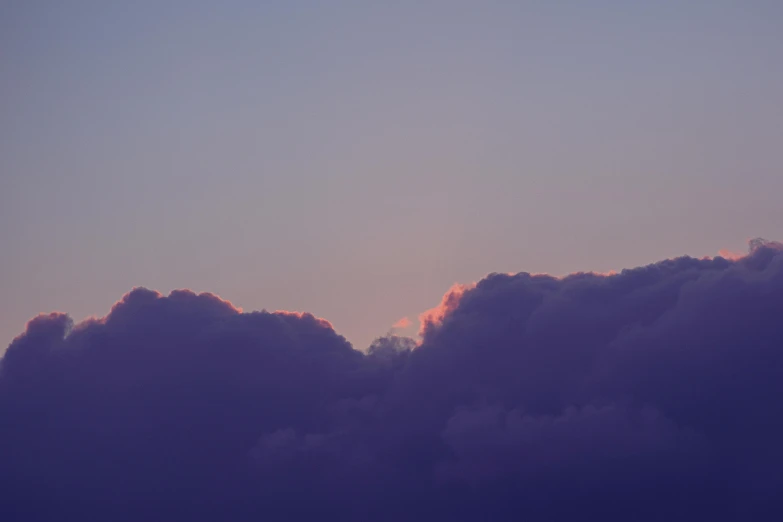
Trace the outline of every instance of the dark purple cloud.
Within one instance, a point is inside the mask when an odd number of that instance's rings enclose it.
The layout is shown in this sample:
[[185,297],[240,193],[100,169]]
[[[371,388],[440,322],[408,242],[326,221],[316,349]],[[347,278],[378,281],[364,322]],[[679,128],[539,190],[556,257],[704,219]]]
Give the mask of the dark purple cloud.
[[178,291],[166,297],[141,288],[128,293],[106,317],[76,325],[64,314],[39,315],[10,345],[0,367],[0,520],[422,520],[783,520],[783,293],[783,246],[754,240],[750,255],[734,260],[677,258],[611,275],[575,274],[562,278],[531,274],[491,275],[474,285],[452,289],[439,307],[425,315],[421,343],[399,336],[380,337],[366,353],[357,351],[325,321],[307,314],[244,312],[212,295]]

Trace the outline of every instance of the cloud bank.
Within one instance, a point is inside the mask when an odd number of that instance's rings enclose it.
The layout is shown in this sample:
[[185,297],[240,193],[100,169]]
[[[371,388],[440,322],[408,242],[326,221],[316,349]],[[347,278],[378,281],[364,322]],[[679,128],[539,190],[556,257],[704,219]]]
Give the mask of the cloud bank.
[[357,351],[325,321],[304,313],[244,312],[213,295],[179,291],[166,296],[140,288],[128,293],[105,317],[75,325],[65,314],[40,315],[10,345],[0,365],[0,520],[72,520],[338,520],[342,521],[609,520],[783,520],[783,305],[783,246],[756,240],[745,257],[668,260],[606,276],[580,272],[566,277],[491,274],[475,285],[454,287],[437,308],[423,314],[421,341],[390,335],[378,339],[366,352]]

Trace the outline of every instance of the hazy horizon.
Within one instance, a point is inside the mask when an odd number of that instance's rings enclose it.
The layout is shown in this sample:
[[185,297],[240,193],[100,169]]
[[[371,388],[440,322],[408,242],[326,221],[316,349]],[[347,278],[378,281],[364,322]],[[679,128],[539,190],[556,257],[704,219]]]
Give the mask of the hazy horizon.
[[[400,317],[384,330],[374,333],[365,344],[358,344],[342,332],[338,326],[333,324],[330,318],[313,314],[318,318],[326,321],[353,346],[355,350],[366,352],[376,340],[389,336],[399,336],[420,339],[421,330],[424,326],[424,318],[436,311],[442,306],[441,300],[446,298],[455,289],[472,287],[489,275],[503,272],[492,271],[473,281],[461,281],[455,282],[438,296],[434,297],[429,307],[412,314]],[[241,312],[273,312],[314,314],[310,310],[288,310],[264,307],[251,309],[243,307],[241,303],[235,302],[228,297],[210,291],[190,288],[174,288],[164,291],[139,284],[123,294],[123,298],[133,291],[141,289],[158,293],[162,298],[178,292],[191,292],[197,295],[205,294],[216,297],[228,303]],[[666,259],[658,259],[637,266],[616,268],[605,270],[574,270],[561,274],[551,274],[544,272],[532,272],[532,275],[545,275],[559,279],[583,273],[601,276],[610,276],[619,274],[624,270],[628,271],[666,261]],[[768,242],[773,244],[778,242],[761,238],[748,239],[745,250],[720,249],[715,255],[699,256],[673,256],[673,258],[688,257],[699,259],[722,257],[731,260],[743,257],[752,250],[754,242]],[[40,312],[40,316],[55,313],[66,314],[72,319],[75,325],[88,324],[97,319],[104,319],[109,315],[111,308],[123,301],[116,299],[102,312],[83,316],[76,316],[67,310],[49,310]],[[13,337],[0,350],[0,356],[14,338],[22,334],[27,323],[36,316],[31,316]],[[511,275],[530,272],[522,270],[518,272],[504,272]]]

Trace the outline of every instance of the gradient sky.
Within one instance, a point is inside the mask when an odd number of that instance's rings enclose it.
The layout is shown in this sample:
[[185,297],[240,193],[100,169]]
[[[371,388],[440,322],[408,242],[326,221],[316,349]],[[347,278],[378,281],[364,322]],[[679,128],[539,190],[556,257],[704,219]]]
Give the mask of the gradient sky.
[[783,3],[777,1],[545,2],[442,1],[356,2],[242,1],[134,2],[10,0],[0,4],[0,342],[4,347],[38,311],[64,310],[77,319],[107,313],[114,300],[134,286],[214,292],[245,309],[302,309],[326,318],[360,349],[403,316],[413,317],[436,304],[451,283],[475,281],[489,272],[563,272],[618,269],[681,254],[712,255],[722,248],[743,251],[748,237],[783,237]]

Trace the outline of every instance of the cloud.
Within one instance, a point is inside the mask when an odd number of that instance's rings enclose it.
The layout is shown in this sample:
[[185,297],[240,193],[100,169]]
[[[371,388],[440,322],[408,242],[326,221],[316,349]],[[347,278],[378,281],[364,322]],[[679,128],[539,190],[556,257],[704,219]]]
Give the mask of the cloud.
[[395,329],[404,329],[408,328],[411,324],[411,320],[407,317],[403,317],[393,324],[392,328]]
[[0,367],[0,483],[2,520],[110,519],[229,520],[775,520],[783,515],[777,498],[783,486],[783,289],[783,245],[755,240],[747,256],[671,259],[609,275],[579,273],[559,278],[527,274],[492,274],[475,284],[451,288],[437,308],[422,315],[422,341],[391,335],[378,338],[366,353],[354,349],[327,321],[304,313],[244,312],[214,295],[179,291],[166,296],[142,288],[131,291],[105,317],[74,325],[65,313],[36,316],[8,348]]
[[474,287],[475,283],[470,284],[454,284],[446,293],[443,297],[439,305],[420,314],[419,316],[420,328],[419,335],[424,337],[429,329],[433,328],[439,325],[447,315],[455,309],[464,293]]

